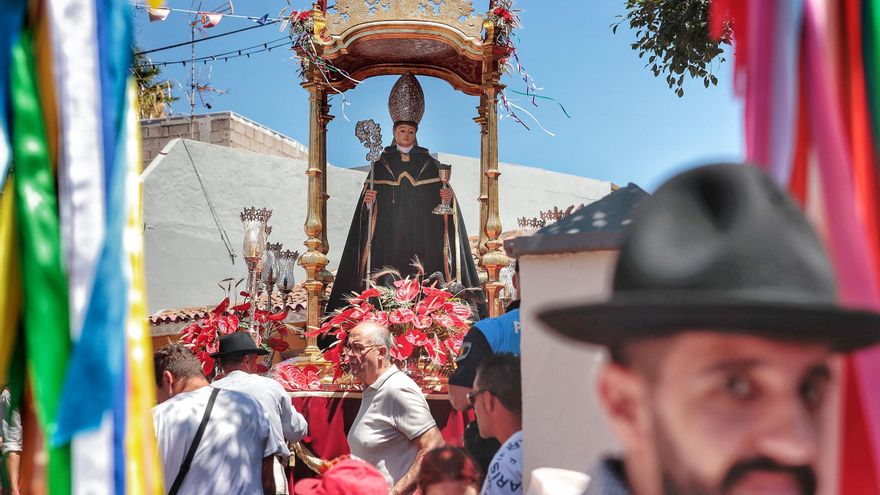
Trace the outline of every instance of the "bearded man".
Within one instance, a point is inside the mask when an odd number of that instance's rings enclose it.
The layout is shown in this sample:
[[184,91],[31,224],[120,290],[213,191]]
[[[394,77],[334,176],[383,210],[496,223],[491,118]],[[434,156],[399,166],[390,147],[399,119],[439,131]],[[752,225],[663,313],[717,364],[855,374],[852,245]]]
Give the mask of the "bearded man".
[[838,379],[834,356],[875,344],[880,340],[880,315],[838,305],[832,268],[820,242],[796,204],[762,172],[750,166],[723,164],[698,168],[672,178],[640,206],[618,258],[611,301],[558,308],[541,314],[542,320],[567,337],[609,348],[612,361],[599,373],[598,397],[624,450],[622,459],[606,459],[594,472],[587,494],[682,495],[744,494],[811,494],[830,479],[822,479],[817,465],[829,424],[822,421]]

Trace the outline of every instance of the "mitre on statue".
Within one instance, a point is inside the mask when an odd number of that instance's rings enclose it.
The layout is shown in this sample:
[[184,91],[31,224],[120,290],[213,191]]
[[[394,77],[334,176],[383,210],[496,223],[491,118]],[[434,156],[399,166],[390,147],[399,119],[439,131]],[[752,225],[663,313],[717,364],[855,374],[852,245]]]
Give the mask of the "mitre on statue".
[[401,123],[405,123],[417,127],[423,116],[425,108],[424,95],[423,91],[416,77],[411,73],[407,72],[398,79],[392,88],[389,97],[388,106],[391,119],[395,126]]

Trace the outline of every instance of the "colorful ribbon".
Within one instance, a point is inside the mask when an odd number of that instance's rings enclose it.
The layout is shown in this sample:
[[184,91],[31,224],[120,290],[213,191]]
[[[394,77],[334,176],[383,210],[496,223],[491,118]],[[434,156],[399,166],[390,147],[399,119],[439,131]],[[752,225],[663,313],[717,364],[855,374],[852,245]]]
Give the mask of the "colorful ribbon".
[[[14,133],[12,137],[13,157],[16,173],[15,186],[17,207],[16,212],[21,231],[22,278],[24,282],[24,322],[26,347],[38,418],[46,438],[51,438],[55,431],[61,391],[69,348],[69,335],[67,282],[63,271],[55,180],[50,161],[33,63],[32,40],[30,33],[23,33],[12,51],[12,70],[11,87]],[[49,449],[49,465],[48,474],[50,493],[70,493],[70,457],[68,447],[53,447]]]

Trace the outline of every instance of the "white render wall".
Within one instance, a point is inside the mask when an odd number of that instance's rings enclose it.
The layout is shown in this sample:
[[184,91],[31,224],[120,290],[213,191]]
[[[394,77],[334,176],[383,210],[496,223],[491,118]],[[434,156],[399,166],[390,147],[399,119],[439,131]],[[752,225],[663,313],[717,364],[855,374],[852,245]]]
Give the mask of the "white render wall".
[[[305,252],[303,227],[307,208],[307,162],[188,140],[186,145],[198,169],[221,223],[237,256],[233,267],[221,239],[181,140],[174,138],[143,172],[146,257],[149,314],[165,309],[207,305],[217,302],[222,294],[216,283],[226,278],[246,277],[246,268],[241,255],[242,230],[239,213],[246,206],[273,208],[271,242],[284,242],[284,248]],[[499,195],[501,219],[505,230],[516,230],[516,217],[537,217],[540,211],[595,201],[611,192],[611,183],[502,162]],[[366,171],[328,166],[328,206],[329,270],[336,270],[355,206],[366,178]],[[460,202],[468,234],[478,236],[479,212],[479,159],[439,152],[438,159],[453,166],[452,185]],[[304,270],[298,269],[298,281],[304,277]]]
[[[539,211],[552,210],[554,206],[564,209],[572,205],[588,204],[605,196],[611,192],[611,182],[559,173],[526,166],[499,162],[499,205],[501,220],[505,231],[517,229],[517,217],[539,217]],[[478,235],[479,214],[480,170],[480,159],[441,152],[434,155],[440,162],[452,165],[451,184],[459,201],[469,236]]]
[[540,255],[525,255],[520,258],[521,291],[523,420],[524,440],[524,470],[526,485],[530,471],[540,467],[553,467],[585,472],[602,456],[619,449],[596,398],[596,378],[606,356],[602,348],[577,342],[560,336],[541,323],[536,314],[544,309],[589,301],[605,300],[609,297],[617,251],[598,251],[564,254]]
[[[268,240],[283,243],[285,248],[305,252],[303,227],[307,210],[307,162],[186,140],[186,145],[195,163],[222,225],[237,256],[234,267],[219,234],[182,142],[178,139],[166,145],[167,156],[159,155],[143,173],[146,264],[149,313],[153,314],[159,310],[214,304],[223,296],[216,283],[226,278],[242,278],[246,276],[246,265],[241,255],[243,232],[239,215],[244,206],[268,207],[274,211],[269,222],[274,229]],[[363,186],[363,172],[328,166],[328,217],[331,266],[336,267],[347,234],[357,196]],[[303,280],[305,272],[298,267],[297,280]]]

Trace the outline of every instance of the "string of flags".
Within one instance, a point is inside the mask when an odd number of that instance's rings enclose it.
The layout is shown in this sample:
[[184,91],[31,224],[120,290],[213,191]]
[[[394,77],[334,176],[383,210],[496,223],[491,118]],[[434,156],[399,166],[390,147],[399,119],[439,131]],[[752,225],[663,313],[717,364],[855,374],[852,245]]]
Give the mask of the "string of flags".
[[196,63],[201,62],[205,64],[210,61],[222,61],[226,62],[230,59],[245,57],[264,52],[271,52],[273,49],[291,46],[292,36],[285,36],[274,40],[248,47],[211,55],[174,61],[151,62],[144,65],[156,67],[161,66],[175,65],[179,64],[185,66],[189,63]]
[[278,17],[274,18],[270,18],[268,13],[261,16],[256,16],[238,15],[230,13],[213,12],[185,9],[166,7],[150,7],[149,5],[140,3],[134,3],[133,6],[138,9],[147,10],[150,22],[162,22],[166,20],[172,12],[197,15],[203,28],[211,28],[215,27],[226,17],[249,20],[262,25],[283,21],[285,19]]

